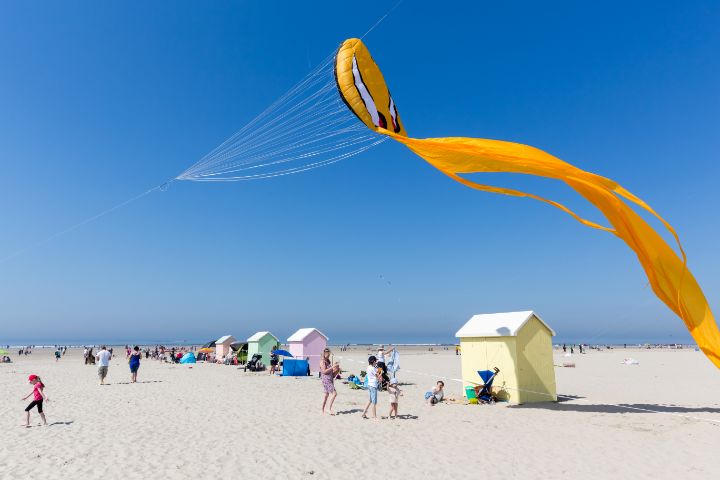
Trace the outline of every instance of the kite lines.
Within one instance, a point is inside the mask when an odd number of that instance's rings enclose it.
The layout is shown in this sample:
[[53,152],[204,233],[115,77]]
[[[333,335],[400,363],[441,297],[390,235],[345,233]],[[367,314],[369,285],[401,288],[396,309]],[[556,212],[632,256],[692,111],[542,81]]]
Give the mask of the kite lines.
[[368,130],[346,106],[339,95],[334,77],[334,52],[297,84],[259,115],[225,141],[173,180],[208,181],[237,181],[263,179],[293,174],[329,165],[351,157],[382,143],[388,138]]
[[[44,238],[26,245],[0,259],[0,266],[22,254],[95,221],[156,191],[165,191],[174,181],[221,182],[258,180],[294,174],[330,165],[363,152],[386,141],[387,137],[368,130],[346,106],[339,95],[334,77],[334,64],[336,51],[334,51],[300,81],[259,115],[179,175]],[[372,25],[363,38],[379,25],[401,4],[400,0]]]

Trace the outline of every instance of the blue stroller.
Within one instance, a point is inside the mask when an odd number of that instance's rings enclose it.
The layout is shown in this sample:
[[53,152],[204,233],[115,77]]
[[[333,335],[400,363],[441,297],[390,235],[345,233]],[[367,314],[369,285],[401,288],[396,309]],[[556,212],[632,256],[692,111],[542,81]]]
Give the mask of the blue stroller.
[[479,403],[495,403],[496,399],[492,392],[492,387],[494,379],[500,371],[496,366],[493,370],[483,370],[477,372],[484,384],[475,386],[476,397]]

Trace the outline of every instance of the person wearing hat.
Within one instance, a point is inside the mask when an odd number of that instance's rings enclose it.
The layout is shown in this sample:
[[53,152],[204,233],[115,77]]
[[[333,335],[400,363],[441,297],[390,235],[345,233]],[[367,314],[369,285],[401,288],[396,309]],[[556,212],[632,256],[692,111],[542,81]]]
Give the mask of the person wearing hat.
[[399,397],[402,393],[398,386],[398,380],[395,378],[391,378],[387,390],[389,394],[390,402],[390,407],[389,418],[393,419],[398,416],[398,409]]
[[385,359],[385,355],[390,355],[394,349],[393,346],[386,350],[384,349],[384,345],[380,345],[376,356],[377,362],[376,366],[381,373],[382,381],[380,387],[381,391],[387,383],[389,379],[387,372],[387,368]]
[[25,428],[30,426],[30,410],[37,406],[38,412],[45,426],[47,423],[43,410],[43,400],[50,400],[44,392],[44,385],[39,376],[33,374],[28,377],[28,382],[33,385],[33,391],[21,399],[23,401],[32,395],[34,400],[25,408],[26,416]]

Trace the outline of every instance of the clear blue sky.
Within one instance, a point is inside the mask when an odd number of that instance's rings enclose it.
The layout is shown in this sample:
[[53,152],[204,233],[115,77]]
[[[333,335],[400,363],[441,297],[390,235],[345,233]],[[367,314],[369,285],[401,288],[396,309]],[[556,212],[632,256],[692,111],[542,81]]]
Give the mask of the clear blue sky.
[[[25,340],[203,340],[230,333],[242,338],[265,328],[285,339],[296,327],[317,326],[337,341],[447,341],[472,313],[534,309],[560,333],[558,339],[687,341],[684,324],[655,298],[633,253],[617,238],[581,226],[559,211],[533,201],[478,193],[453,182],[398,145],[389,143],[330,167],[284,178],[234,184],[181,183],[0,265],[0,343]],[[2,257],[180,173],[272,102],[347,37],[361,36],[391,5],[387,2],[4,2],[0,8],[0,252]],[[720,3],[708,1],[649,2],[415,2],[407,0],[365,39],[383,71],[411,136],[459,135],[503,139],[536,145],[578,166],[613,178],[650,203],[678,229],[689,256],[690,265],[716,312],[720,313],[719,195],[720,103]],[[520,188],[556,199],[597,220],[598,216],[561,184],[536,179],[494,175],[479,180]]]

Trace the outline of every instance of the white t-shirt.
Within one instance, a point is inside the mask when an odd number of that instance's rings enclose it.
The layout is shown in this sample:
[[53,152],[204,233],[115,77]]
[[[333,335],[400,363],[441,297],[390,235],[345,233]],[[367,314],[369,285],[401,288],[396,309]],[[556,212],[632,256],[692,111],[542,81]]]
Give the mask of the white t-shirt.
[[99,364],[99,366],[105,367],[109,366],[109,363],[111,356],[110,352],[106,350],[101,350],[96,356],[98,360]]
[[385,360],[384,351],[378,351],[377,355],[376,355],[378,363],[379,362],[383,362],[384,364]]
[[368,387],[378,388],[378,385],[377,372],[377,368],[369,365],[366,373],[368,381]]

